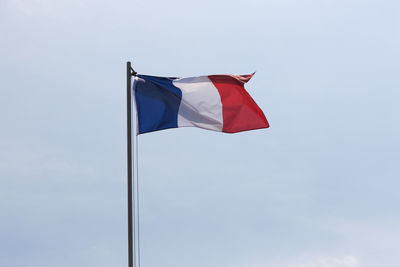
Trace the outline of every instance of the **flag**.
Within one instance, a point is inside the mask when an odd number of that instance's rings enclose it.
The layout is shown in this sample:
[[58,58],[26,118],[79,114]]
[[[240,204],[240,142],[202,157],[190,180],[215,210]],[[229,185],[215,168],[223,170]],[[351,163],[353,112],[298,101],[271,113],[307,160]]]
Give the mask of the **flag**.
[[266,117],[262,111],[244,88],[244,84],[248,82],[255,73],[248,75],[215,75],[184,78],[176,78],[160,77],[145,75],[136,75],[134,82],[133,87],[137,110],[138,126],[138,134],[172,128],[192,126],[221,132],[232,133],[269,127]]

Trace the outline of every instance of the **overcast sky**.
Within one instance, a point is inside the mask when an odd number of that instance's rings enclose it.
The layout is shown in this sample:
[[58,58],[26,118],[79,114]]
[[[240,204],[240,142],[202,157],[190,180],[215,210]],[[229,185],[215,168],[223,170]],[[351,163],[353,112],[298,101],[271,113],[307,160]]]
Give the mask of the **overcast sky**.
[[264,111],[271,125],[269,129],[233,134],[225,134],[193,128],[165,130],[139,136],[139,157],[142,267],[164,266],[169,267],[394,267],[400,266],[400,193],[400,125],[400,2],[393,0],[271,0],[225,1],[153,0],[143,1],[113,0],[0,0],[0,267],[48,267],[127,266],[126,154],[125,65],[129,59],[138,72],[151,75],[180,77],[213,74],[256,74],[246,86],[255,100]]

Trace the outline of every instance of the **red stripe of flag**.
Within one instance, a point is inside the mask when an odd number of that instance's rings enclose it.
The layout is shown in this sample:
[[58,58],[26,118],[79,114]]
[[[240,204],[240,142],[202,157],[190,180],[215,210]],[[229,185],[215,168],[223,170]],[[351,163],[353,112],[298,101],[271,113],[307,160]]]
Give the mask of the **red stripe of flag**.
[[244,88],[244,84],[249,81],[254,74],[247,75],[212,75],[208,76],[219,92],[221,98],[223,115],[223,132],[232,133],[263,128],[268,128],[269,124],[263,112]]

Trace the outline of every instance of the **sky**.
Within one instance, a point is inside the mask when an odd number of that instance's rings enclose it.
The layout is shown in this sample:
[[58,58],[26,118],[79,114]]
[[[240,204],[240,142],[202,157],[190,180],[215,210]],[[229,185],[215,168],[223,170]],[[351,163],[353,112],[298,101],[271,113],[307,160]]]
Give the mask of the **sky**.
[[400,228],[399,195],[400,180],[399,104],[400,92],[400,2],[392,0],[292,0],[204,1],[62,0],[0,0],[0,211],[0,266],[13,267],[127,266],[126,125],[125,66],[128,59],[140,74],[181,77],[215,74],[243,74],[257,72],[246,87],[266,115],[271,128],[235,134],[226,134],[193,128],[173,129],[138,136],[141,240],[141,266],[192,267],[202,266],[261,267],[399,267]]

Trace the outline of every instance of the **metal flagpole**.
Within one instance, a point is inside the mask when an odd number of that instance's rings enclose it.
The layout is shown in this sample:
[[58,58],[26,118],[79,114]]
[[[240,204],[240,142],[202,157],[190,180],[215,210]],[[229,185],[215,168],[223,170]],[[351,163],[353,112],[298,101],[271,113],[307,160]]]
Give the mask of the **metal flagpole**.
[[128,211],[128,247],[129,267],[134,267],[133,246],[133,230],[134,232],[133,225],[133,210],[132,212],[133,204],[133,192],[132,188],[133,184],[132,173],[133,173],[132,154],[132,97],[131,93],[132,79],[132,73],[131,62],[127,62],[126,76],[127,80],[127,189]]

